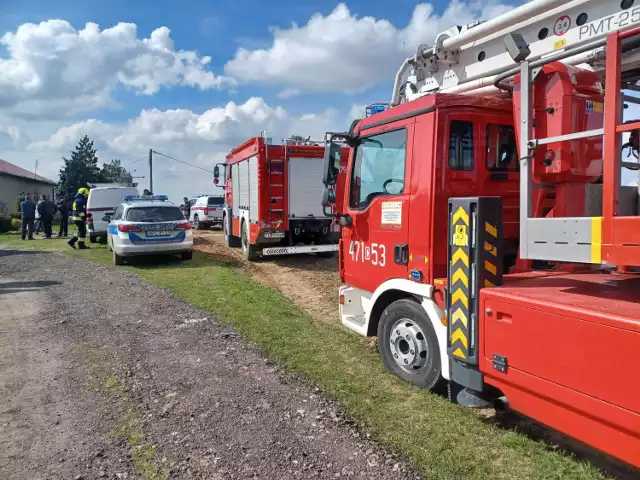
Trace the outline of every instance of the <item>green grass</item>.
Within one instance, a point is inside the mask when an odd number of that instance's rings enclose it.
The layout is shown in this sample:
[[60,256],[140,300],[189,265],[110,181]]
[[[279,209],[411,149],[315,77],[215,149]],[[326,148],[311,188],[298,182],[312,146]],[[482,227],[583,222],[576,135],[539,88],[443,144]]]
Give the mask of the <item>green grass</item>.
[[[344,406],[352,418],[364,424],[376,439],[409,456],[418,470],[428,479],[600,479],[608,478],[589,463],[577,461],[517,432],[500,428],[481,418],[475,412],[447,402],[443,397],[418,389],[395,378],[385,372],[375,350],[364,345],[358,336],[348,332],[339,325],[314,321],[281,295],[250,280],[232,264],[212,260],[197,253],[191,262],[163,261],[158,264],[144,261],[141,265],[122,267],[135,271],[145,280],[171,290],[197,307],[213,312],[218,318],[234,327],[245,337],[261,345],[269,356],[284,365],[287,369],[301,373]],[[5,247],[56,250],[101,263],[110,263],[111,256],[103,245],[88,251],[73,251],[60,240],[21,242],[13,235],[0,236],[0,245]]]

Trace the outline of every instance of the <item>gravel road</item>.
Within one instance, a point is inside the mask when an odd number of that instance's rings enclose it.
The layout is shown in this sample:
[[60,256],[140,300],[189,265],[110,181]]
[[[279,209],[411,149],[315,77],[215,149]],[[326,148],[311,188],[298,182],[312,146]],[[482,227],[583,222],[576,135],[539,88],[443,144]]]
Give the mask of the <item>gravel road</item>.
[[403,479],[418,478],[406,464],[356,430],[333,403],[295,377],[281,372],[263,357],[257,347],[239,338],[231,328],[218,324],[210,314],[194,308],[167,292],[144,282],[134,273],[53,254],[0,251],[0,399],[0,479],[11,480],[122,478],[290,479],[313,478]]

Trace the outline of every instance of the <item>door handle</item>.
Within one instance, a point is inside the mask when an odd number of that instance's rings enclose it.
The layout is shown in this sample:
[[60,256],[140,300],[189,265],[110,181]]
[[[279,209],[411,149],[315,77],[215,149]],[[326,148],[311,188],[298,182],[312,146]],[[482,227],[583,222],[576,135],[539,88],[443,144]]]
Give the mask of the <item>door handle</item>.
[[349,227],[353,225],[353,220],[351,216],[347,214],[342,214],[340,217],[339,222],[341,226],[345,227]]

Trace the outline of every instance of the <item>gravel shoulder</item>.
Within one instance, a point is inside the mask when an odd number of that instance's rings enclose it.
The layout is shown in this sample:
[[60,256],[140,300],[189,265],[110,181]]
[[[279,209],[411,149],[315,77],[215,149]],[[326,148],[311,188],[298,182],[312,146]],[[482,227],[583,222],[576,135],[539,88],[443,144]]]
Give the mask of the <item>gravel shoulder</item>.
[[218,324],[209,313],[197,310],[168,292],[146,283],[133,273],[50,253],[0,252],[0,364],[0,479],[181,478],[231,479],[244,478],[279,479],[326,478],[408,479],[418,477],[405,463],[355,429],[336,406],[297,378],[281,372],[263,357],[257,347],[240,339],[231,328]]

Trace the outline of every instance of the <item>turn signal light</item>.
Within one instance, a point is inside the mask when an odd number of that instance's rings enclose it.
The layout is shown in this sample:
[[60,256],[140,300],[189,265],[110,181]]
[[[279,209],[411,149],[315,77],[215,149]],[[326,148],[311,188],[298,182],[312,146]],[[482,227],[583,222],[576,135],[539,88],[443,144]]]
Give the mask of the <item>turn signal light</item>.
[[339,303],[340,305],[344,305],[345,303],[345,299],[344,295],[340,295],[339,298]]

